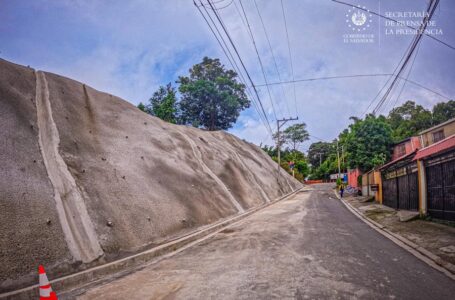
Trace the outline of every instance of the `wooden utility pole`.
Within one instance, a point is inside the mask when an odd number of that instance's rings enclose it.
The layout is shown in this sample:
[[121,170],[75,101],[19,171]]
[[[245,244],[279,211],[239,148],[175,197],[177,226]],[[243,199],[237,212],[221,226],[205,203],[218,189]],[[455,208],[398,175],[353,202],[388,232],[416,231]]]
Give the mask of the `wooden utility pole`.
[[278,175],[277,180],[279,180],[280,174],[280,167],[281,169],[280,162],[281,158],[280,157],[280,145],[281,147],[280,138],[280,129],[286,122],[291,121],[298,120],[298,117],[294,118],[290,118],[286,119],[286,118],[278,120],[277,118],[277,149],[278,167]]

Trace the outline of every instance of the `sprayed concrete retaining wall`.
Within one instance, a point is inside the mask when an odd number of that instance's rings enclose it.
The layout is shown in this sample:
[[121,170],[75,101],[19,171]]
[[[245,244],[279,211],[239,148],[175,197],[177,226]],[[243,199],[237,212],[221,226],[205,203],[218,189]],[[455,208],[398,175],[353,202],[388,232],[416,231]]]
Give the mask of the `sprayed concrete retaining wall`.
[[0,169],[0,263],[2,270],[0,277],[0,293],[36,283],[37,264],[45,264],[50,279],[79,271],[139,252],[203,226],[258,206],[300,187],[302,185],[283,172],[283,180],[278,183],[275,176],[275,163],[259,148],[222,131],[211,132],[170,124],[145,114],[129,103],[117,97],[97,91],[79,82],[53,74],[39,71],[0,60],[0,157],[2,165]]

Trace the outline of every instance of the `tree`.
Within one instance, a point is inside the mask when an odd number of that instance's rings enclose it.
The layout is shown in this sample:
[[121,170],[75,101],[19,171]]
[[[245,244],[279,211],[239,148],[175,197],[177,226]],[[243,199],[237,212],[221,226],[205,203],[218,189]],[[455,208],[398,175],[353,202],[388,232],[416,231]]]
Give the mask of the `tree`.
[[306,129],[306,125],[305,123],[301,123],[299,124],[295,124],[286,128],[283,132],[283,136],[285,143],[286,143],[290,146],[293,151],[297,150],[298,146],[302,143],[308,140],[309,140],[309,134],[307,130]]
[[359,120],[349,126],[349,130],[345,137],[345,141],[349,155],[347,157],[349,166],[352,168],[358,167],[361,171],[367,171],[387,161],[390,157],[390,148],[393,142],[392,137],[392,130],[390,125],[384,116],[375,117],[374,115],[367,115],[364,120]]
[[[295,150],[288,148],[281,150],[281,167],[285,170],[290,174],[292,174],[292,171],[289,166],[289,162],[292,161],[294,162],[295,170],[294,174],[296,179],[302,181],[308,176],[309,172],[309,167],[304,153],[298,150]],[[273,146],[269,146],[265,145],[260,148],[267,153],[273,160],[277,162],[277,148]]]
[[141,102],[137,105],[137,107],[138,109],[144,112],[148,113],[146,106]]
[[433,108],[433,119],[434,125],[437,125],[453,118],[455,118],[455,101],[453,100],[449,100],[451,101],[437,103]]
[[415,101],[407,101],[402,105],[393,109],[389,114],[387,119],[392,129],[392,135],[394,142],[398,142],[406,138],[416,135],[421,131],[426,129],[432,126],[432,113],[420,105],[416,105]]
[[237,81],[237,73],[232,70],[226,70],[219,60],[204,57],[202,62],[193,66],[189,71],[190,73],[189,77],[180,76],[177,82],[180,84],[179,91],[182,97],[180,103],[181,117],[183,124],[190,124],[196,127],[202,127],[211,131],[231,128],[236,121],[241,111],[249,107],[250,103],[245,93],[245,86]]
[[334,146],[333,148],[333,144],[326,142],[317,142],[311,144],[308,151],[308,159],[311,165],[314,167],[321,166],[322,162],[326,160],[331,152],[333,152]]
[[177,111],[177,104],[176,91],[174,87],[170,83],[165,86],[160,86],[156,92],[152,96],[149,100],[149,104],[145,105],[139,102],[138,108],[145,112],[157,117],[165,121],[172,123],[176,123],[177,119],[176,117]]
[[295,163],[295,167],[298,173],[302,174],[302,175],[304,178],[308,176],[309,174],[309,167],[307,163],[307,162],[302,160]]
[[267,153],[271,158],[272,156],[272,158],[277,156],[277,149],[273,146],[263,145],[265,146],[261,146],[261,149]]

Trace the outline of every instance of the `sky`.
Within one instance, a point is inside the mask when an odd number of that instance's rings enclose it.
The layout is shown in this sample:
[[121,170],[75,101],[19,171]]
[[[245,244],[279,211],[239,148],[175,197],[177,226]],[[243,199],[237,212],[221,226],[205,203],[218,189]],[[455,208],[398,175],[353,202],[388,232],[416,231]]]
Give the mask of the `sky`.
[[[374,105],[367,107],[391,76],[378,76],[308,81],[269,86],[271,99],[264,83],[314,78],[351,75],[392,74],[415,35],[372,14],[365,13],[365,18],[352,19],[358,9],[328,0],[283,0],[289,37],[290,55],[280,0],[213,0],[224,23],[227,28],[258,91],[272,128],[276,128],[276,118],[298,117],[300,122],[306,122],[311,139],[300,147],[306,151],[310,144],[319,140],[332,140],[350,124],[349,117],[371,112]],[[38,69],[60,74],[85,83],[99,90],[116,95],[136,105],[147,100],[159,86],[176,81],[178,76],[187,75],[189,68],[206,56],[219,58],[226,67],[231,68],[230,64],[192,0],[136,0],[128,1],[74,0],[70,1],[20,0],[0,0],[0,58]],[[429,109],[437,102],[455,98],[455,50],[424,35],[403,76],[429,89],[402,80],[381,112],[386,113],[395,106],[411,99]],[[374,12],[384,13],[402,22],[420,22],[420,15],[426,8],[428,0],[345,0]],[[272,140],[255,109],[252,107],[242,112],[236,124],[229,132],[252,143],[272,145]],[[429,34],[455,47],[455,1],[441,0],[429,26]],[[249,33],[246,19],[250,26],[264,68],[265,80]],[[263,21],[273,53],[270,50],[260,17]],[[242,5],[247,18],[243,16]],[[355,33],[363,36],[351,36]]]

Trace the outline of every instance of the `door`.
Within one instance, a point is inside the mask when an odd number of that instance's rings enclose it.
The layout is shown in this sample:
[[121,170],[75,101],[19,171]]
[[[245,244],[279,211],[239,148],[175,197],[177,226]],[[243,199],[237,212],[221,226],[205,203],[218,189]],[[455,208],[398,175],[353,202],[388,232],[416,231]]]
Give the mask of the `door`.
[[428,213],[432,216],[436,218],[450,220],[455,220],[455,160],[450,161],[426,167],[427,188]]
[[[387,179],[383,181],[383,204],[390,207],[397,209],[410,210],[418,210],[419,206],[418,205],[418,177],[417,172],[413,172],[395,178]],[[409,167],[408,172],[412,172]]]
[[382,186],[383,190],[383,204],[390,207],[394,208],[398,208],[398,198],[397,179],[395,178],[392,178],[388,179],[384,179],[383,182]]

